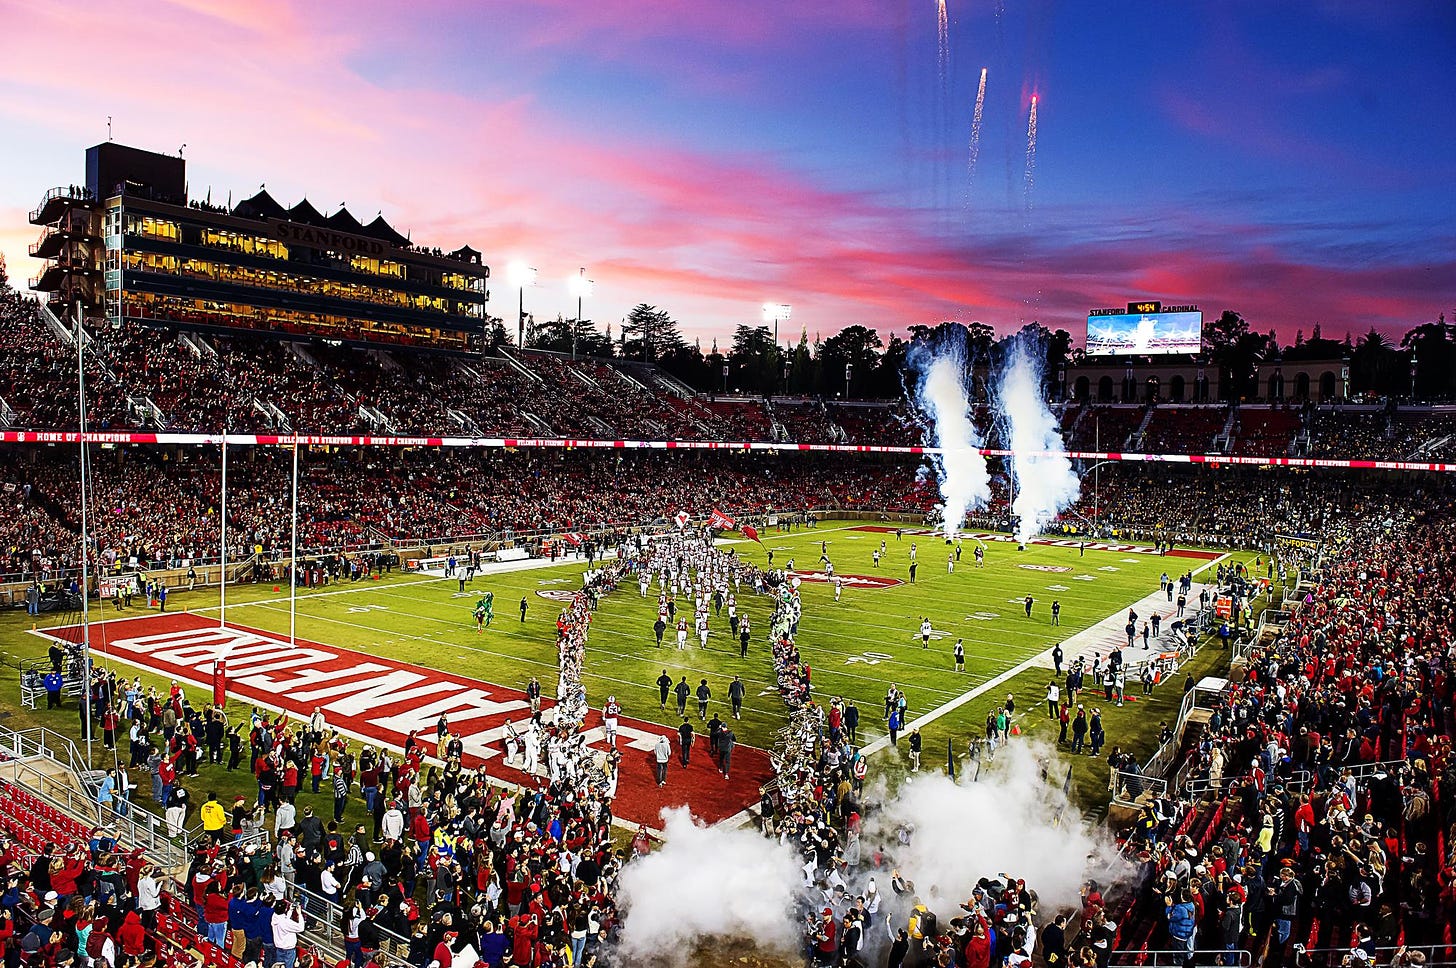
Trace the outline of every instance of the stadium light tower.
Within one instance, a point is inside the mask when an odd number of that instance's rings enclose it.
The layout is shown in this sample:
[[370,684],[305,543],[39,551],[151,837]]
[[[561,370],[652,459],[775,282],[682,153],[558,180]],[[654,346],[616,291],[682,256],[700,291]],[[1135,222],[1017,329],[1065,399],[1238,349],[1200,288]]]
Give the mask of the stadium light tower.
[[523,262],[518,260],[509,264],[507,271],[509,284],[517,288],[519,293],[518,314],[518,348],[524,348],[524,288],[534,286],[536,280],[537,270]]
[[577,276],[568,277],[568,291],[577,297],[578,311],[572,333],[572,358],[575,359],[577,355],[577,340],[582,320],[582,304],[584,298],[593,294],[594,288],[594,281],[585,277],[585,267],[581,267]]
[[764,303],[762,309],[763,322],[767,324],[772,320],[774,327],[774,341],[777,348],[779,335],[778,325],[781,320],[786,321],[791,318],[791,307],[787,304]]

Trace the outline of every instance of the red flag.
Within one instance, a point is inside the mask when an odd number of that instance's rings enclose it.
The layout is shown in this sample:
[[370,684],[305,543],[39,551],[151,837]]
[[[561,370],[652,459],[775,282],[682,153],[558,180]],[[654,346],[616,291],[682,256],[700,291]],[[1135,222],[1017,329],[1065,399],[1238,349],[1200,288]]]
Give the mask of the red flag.
[[562,535],[566,540],[573,545],[580,546],[583,542],[583,535],[576,532],[569,532]]
[[753,541],[761,543],[757,530],[752,525],[744,525],[741,529],[741,533],[746,537]]
[[736,521],[730,516],[716,509],[712,510],[708,524],[710,529],[721,530],[732,530],[736,529]]

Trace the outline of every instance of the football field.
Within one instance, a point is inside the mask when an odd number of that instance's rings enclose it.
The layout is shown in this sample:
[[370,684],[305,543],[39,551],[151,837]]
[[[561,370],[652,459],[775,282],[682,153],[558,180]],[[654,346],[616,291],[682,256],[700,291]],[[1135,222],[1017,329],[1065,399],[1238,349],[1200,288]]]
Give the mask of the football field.
[[[927,763],[944,763],[947,738],[962,752],[970,735],[981,732],[988,704],[999,705],[1008,688],[1020,685],[1019,708],[1035,710],[1049,674],[1028,673],[991,691],[985,684],[1158,589],[1161,572],[1175,576],[1208,563],[1215,555],[1196,551],[1162,557],[1130,546],[1032,544],[1023,552],[1005,538],[963,536],[959,561],[940,535],[833,520],[790,533],[766,529],[761,544],[734,538],[727,545],[756,564],[786,567],[791,560],[802,581],[803,614],[797,640],[820,701],[841,695],[861,709],[861,743],[871,744],[885,735],[883,710],[886,688],[895,684],[908,695],[908,720],[935,715],[923,728]],[[556,675],[555,623],[563,594],[579,588],[585,561],[554,563],[532,562],[477,577],[462,591],[456,578],[396,573],[379,580],[299,590],[293,622],[296,639],[373,657],[407,664],[519,692],[536,676],[548,697],[554,694]],[[705,678],[713,694],[712,708],[727,719],[727,685],[736,674],[748,687],[741,721],[734,724],[740,744],[768,749],[785,717],[766,637],[772,601],[745,588],[737,597],[739,612],[751,618],[755,635],[745,658],[730,633],[727,610],[712,616],[708,649],[700,649],[695,636],[679,651],[672,630],[657,647],[652,627],[658,613],[655,584],[644,599],[633,582],[603,599],[593,618],[583,678],[594,709],[614,694],[629,719],[672,728],[681,722],[672,698],[663,710],[656,681],[663,672],[695,688]],[[291,625],[287,587],[241,585],[228,588],[227,625],[286,639]],[[197,626],[217,622],[217,589],[172,595],[168,615],[185,610]],[[5,624],[7,651],[38,655],[48,643]],[[494,593],[495,621],[477,633],[471,610],[486,591]],[[840,602],[823,575],[826,555],[845,584]],[[955,672],[951,649],[958,638],[965,642],[965,671]],[[112,639],[142,624],[116,621],[103,639]],[[955,703],[978,688],[987,693],[979,703]],[[920,627],[925,618],[932,624],[929,647],[923,647]],[[1060,601],[1060,626],[1051,624],[1052,601]],[[908,571],[913,548],[918,568],[913,585]],[[984,567],[976,567],[974,549],[985,547]],[[694,702],[688,706],[694,725],[701,729]],[[1025,615],[1024,599],[1033,597],[1032,617]],[[152,665],[160,677],[177,671]],[[872,554],[884,544],[878,568]]]

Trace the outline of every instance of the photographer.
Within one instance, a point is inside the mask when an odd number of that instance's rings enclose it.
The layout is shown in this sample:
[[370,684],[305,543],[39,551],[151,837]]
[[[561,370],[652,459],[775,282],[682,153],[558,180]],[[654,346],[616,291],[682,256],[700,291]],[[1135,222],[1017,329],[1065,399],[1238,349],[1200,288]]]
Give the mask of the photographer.
[[297,904],[280,900],[275,904],[271,921],[274,956],[267,958],[270,964],[277,963],[286,968],[295,968],[298,955],[298,936],[306,928],[305,916]]

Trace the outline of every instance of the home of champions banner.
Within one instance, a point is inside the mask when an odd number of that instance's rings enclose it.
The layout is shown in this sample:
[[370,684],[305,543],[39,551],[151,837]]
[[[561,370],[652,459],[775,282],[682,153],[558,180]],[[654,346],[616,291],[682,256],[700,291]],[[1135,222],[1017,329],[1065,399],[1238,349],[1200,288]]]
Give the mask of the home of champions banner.
[[[116,660],[192,685],[190,701],[213,699],[215,665],[225,661],[227,696],[305,718],[318,706],[332,726],[366,742],[401,748],[411,730],[433,739],[436,720],[443,713],[464,742],[466,767],[484,766],[490,776],[520,785],[535,785],[538,779],[505,764],[503,736],[506,723],[530,720],[529,703],[524,692],[417,665],[298,639],[296,647],[268,632],[239,626],[219,627],[214,620],[182,612],[91,624],[92,653],[99,665]],[[699,740],[688,768],[673,765],[666,787],[656,786],[651,753],[659,735],[667,735],[677,752],[676,730],[624,717],[619,720],[618,749],[623,753],[614,815],[631,823],[658,826],[662,808],[686,804],[705,822],[720,822],[758,801],[758,787],[772,775],[767,753],[742,744],[735,750],[732,780],[724,780],[707,754],[706,740]],[[586,741],[596,751],[608,750],[598,710],[587,717]],[[54,637],[73,642],[81,639],[79,625],[49,631]],[[544,700],[542,717],[550,722],[552,701]],[[229,708],[231,716],[244,715],[246,710]]]

